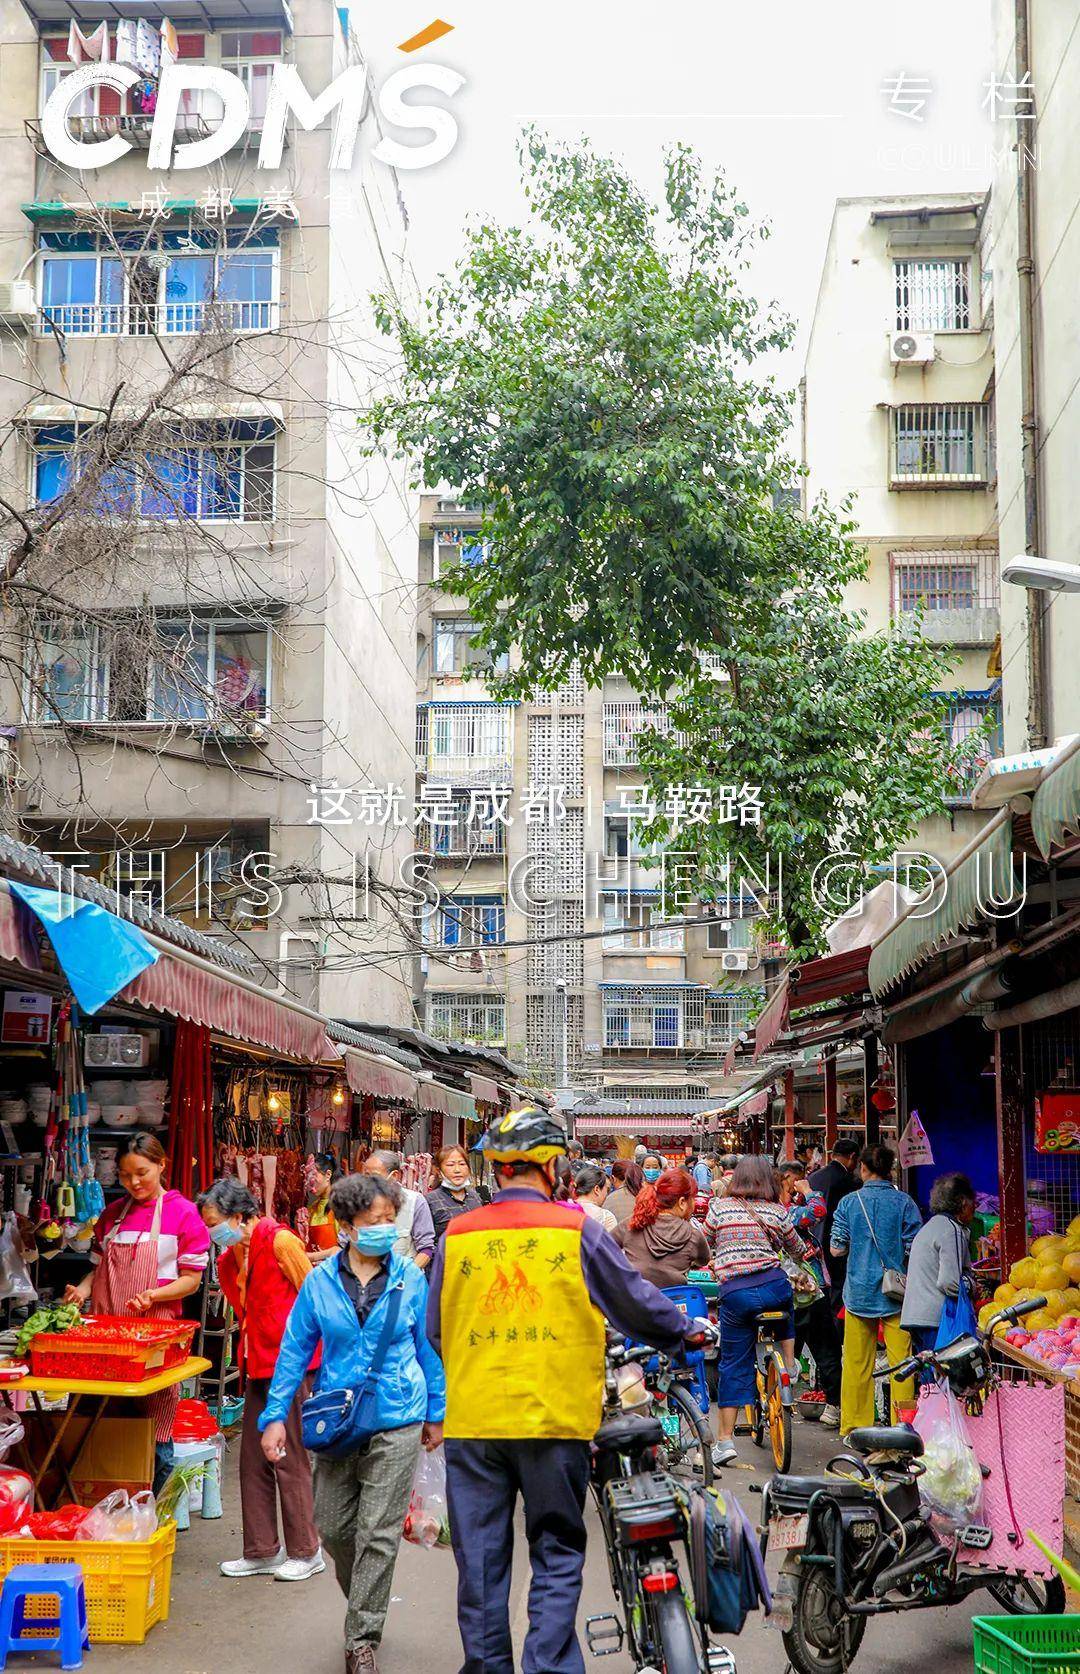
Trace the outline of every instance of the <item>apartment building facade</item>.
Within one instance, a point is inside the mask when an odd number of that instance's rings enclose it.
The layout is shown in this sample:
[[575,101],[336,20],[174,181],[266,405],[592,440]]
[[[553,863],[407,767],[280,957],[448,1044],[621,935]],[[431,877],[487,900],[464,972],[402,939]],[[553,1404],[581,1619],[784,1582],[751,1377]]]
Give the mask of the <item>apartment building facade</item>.
[[978,197],[944,196],[841,199],[836,203],[810,334],[801,389],[802,456],[807,500],[824,491],[836,505],[851,493],[855,523],[870,560],[868,578],[853,588],[849,603],[865,611],[869,630],[903,626],[921,613],[925,635],[954,649],[958,661],[947,692],[946,727],[953,744],[970,740],[971,762],[949,788],[948,813],[921,825],[917,845],[945,863],[965,845],[981,822],[969,799],[982,762],[1000,751],[1001,686],[998,641],[1001,605],[995,493],[991,287],[983,259],[985,205]]
[[[1075,113],[1080,95],[1080,36],[1074,8],[1027,6],[1027,54],[1017,50],[1017,7],[995,0],[993,77],[997,89],[991,227],[986,263],[993,275],[996,438],[1000,548],[1003,563],[1026,552],[1067,564],[1080,565],[1080,357],[1075,276],[1080,258],[1080,183],[1077,170]],[[1080,597],[1074,592],[1053,593],[1006,585],[1002,597],[1002,648],[1005,751],[1010,754],[1080,731]],[[1044,697],[1031,705],[1032,664],[1038,665]],[[1031,419],[1031,448],[1025,457],[1025,416]],[[1030,274],[1029,287],[1022,284],[1022,268]]]
[[[84,504],[75,552],[56,541],[18,574],[42,599],[4,620],[5,822],[15,833],[203,928],[247,943],[264,979],[333,1014],[407,1023],[411,1016],[409,966],[397,917],[365,887],[369,874],[390,890],[412,840],[408,825],[371,829],[318,787],[413,781],[415,524],[399,473],[360,456],[356,418],[371,395],[371,374],[357,344],[374,336],[369,298],[377,289],[410,293],[405,214],[394,173],[370,156],[379,133],[368,109],[351,171],[330,174],[330,128],[289,127],[280,169],[255,170],[260,126],[274,65],[295,63],[308,89],[321,89],[363,54],[345,13],[325,0],[190,0],[140,7],[138,26],[105,0],[88,0],[77,13],[85,37],[104,24],[114,60],[138,53],[143,82],[128,96],[95,87],[73,105],[68,132],[87,142],[123,135],[134,147],[119,160],[76,176],[55,162],[41,141],[41,108],[82,50],[60,0],[0,0],[0,228],[0,461],[6,501],[38,515],[73,491],[102,431],[152,415],[154,446],[104,475],[92,504]],[[252,125],[222,160],[199,169],[150,173],[146,153],[165,14],[169,55],[233,70],[250,95]],[[193,92],[182,103],[178,141],[203,137],[215,126],[212,96]],[[153,659],[138,649],[152,619]]]
[[694,1138],[696,1116],[732,1085],[722,1069],[728,1049],[760,1004],[770,957],[779,951],[758,941],[750,892],[709,907],[710,924],[682,926],[677,877],[639,838],[636,820],[645,807],[637,752],[642,731],[667,724],[663,708],[646,708],[627,680],[611,679],[592,691],[578,678],[519,703],[502,703],[489,687],[490,663],[474,643],[465,602],[440,584],[449,562],[498,562],[480,543],[478,510],[432,494],[421,501],[417,644],[419,847],[427,849],[440,906],[425,914],[416,1000],[419,1021],[430,1033],[504,1047],[538,1081],[556,1089],[583,1140],[603,1146],[626,1134],[646,1134],[675,1148]]

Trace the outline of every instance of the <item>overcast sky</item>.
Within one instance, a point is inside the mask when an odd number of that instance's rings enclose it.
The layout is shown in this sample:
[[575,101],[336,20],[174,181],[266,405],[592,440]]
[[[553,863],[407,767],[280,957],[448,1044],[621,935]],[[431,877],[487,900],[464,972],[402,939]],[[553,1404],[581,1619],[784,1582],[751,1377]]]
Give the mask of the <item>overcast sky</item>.
[[[984,190],[990,179],[989,147],[1010,142],[1010,123],[991,123],[983,105],[991,66],[989,0],[829,0],[816,6],[797,0],[710,0],[549,0],[532,7],[495,0],[437,0],[387,0],[352,17],[380,77],[407,62],[396,46],[439,15],[455,28],[423,55],[458,69],[468,80],[453,102],[462,129],[456,150],[443,164],[401,177],[412,223],[413,261],[422,283],[452,263],[466,218],[480,215],[520,222],[524,208],[517,185],[514,137],[531,120],[564,139],[587,134],[596,146],[619,156],[645,187],[656,188],[664,144],[679,138],[725,169],[755,214],[771,221],[774,235],[755,263],[754,286],[760,297],[775,296],[799,323],[800,335],[785,372],[798,378],[834,201],[838,196]],[[901,73],[907,78],[897,96],[904,103],[926,98],[919,122],[890,109],[890,87]]]

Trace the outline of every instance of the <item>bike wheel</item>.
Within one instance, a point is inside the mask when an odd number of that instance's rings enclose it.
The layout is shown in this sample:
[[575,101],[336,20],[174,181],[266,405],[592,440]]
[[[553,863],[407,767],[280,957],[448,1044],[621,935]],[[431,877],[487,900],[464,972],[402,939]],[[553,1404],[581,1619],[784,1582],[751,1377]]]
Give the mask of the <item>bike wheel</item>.
[[676,1476],[688,1476],[708,1487],[712,1485],[714,1477],[712,1454],[713,1439],[705,1416],[701,1412],[694,1398],[676,1384],[668,1390],[665,1404],[667,1412],[678,1416],[678,1433],[669,1435],[665,1432],[664,1451],[667,1468]]
[[1067,1604],[1065,1586],[1060,1576],[1055,1575],[1049,1578],[1017,1576],[1005,1582],[992,1585],[987,1589],[996,1602],[1007,1612],[1014,1615],[1060,1615],[1065,1613]]
[[772,1354],[766,1370],[766,1409],[768,1429],[776,1471],[782,1474],[790,1470],[792,1454],[792,1409],[783,1401],[783,1362],[777,1354]]
[[831,1570],[819,1565],[801,1569],[797,1592],[794,1602],[792,1628],[782,1635],[786,1654],[796,1674],[845,1674],[859,1649],[866,1625],[866,1616],[854,1616],[845,1612],[842,1601],[836,1594]]
[[654,1595],[651,1606],[655,1631],[655,1639],[661,1655],[664,1674],[700,1674],[702,1666],[700,1648],[690,1619],[686,1602],[681,1588],[670,1592]]

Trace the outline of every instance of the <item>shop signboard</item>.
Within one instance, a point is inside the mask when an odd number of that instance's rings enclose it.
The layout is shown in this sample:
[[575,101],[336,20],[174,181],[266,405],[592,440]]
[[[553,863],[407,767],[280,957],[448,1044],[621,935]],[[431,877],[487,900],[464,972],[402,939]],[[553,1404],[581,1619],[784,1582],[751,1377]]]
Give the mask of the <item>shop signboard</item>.
[[0,1042],[9,1045],[47,1045],[50,1034],[52,999],[51,995],[28,991],[9,990],[4,993],[2,1019],[0,1023]]
[[1080,1153],[1080,1088],[1056,1088],[1042,1093],[1035,1099],[1035,1151],[1044,1154]]

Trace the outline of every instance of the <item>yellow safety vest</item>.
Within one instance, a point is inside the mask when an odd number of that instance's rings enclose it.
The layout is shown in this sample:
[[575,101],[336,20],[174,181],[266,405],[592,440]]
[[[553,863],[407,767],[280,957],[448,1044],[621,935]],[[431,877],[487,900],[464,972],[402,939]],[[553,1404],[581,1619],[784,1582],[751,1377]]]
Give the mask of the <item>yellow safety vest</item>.
[[603,1316],[590,1299],[582,1268],[583,1215],[558,1204],[517,1199],[481,1208],[452,1220],[445,1233],[441,1310],[442,1353],[447,1377],[446,1435],[456,1439],[592,1439],[602,1414],[605,1332]]

